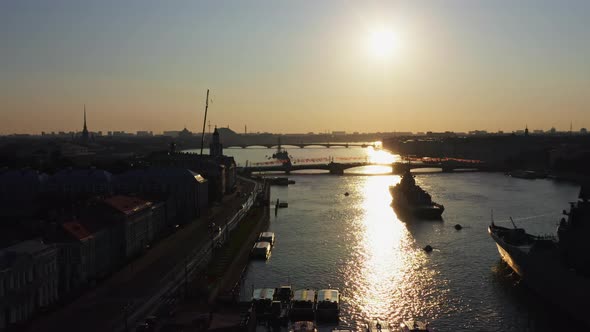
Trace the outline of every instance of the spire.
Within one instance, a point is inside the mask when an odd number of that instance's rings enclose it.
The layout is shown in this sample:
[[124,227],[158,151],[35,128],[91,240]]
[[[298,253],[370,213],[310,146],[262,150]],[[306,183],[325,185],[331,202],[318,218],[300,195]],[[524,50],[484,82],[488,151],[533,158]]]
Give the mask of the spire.
[[83,131],[87,131],[86,115],[86,111],[85,104],[84,105],[84,122]]
[[84,103],[84,122],[82,134],[82,139],[83,143],[88,143],[89,137],[89,133],[87,128],[86,117],[86,108]]

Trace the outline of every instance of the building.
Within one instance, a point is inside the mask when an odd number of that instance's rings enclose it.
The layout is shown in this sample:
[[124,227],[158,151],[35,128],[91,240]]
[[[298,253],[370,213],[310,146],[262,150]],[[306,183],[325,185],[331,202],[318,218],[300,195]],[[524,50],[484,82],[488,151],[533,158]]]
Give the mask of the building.
[[53,233],[47,235],[55,245],[58,250],[59,282],[59,292],[60,298],[66,298],[81,289],[87,286],[95,280],[97,276],[96,261],[96,239],[94,235],[84,224],[77,220],[65,222],[60,225],[51,225],[58,229]]
[[218,131],[216,127],[212,136],[212,141],[210,145],[210,156],[218,163],[224,166],[224,170],[225,172],[223,182],[224,187],[223,190],[226,194],[227,193],[233,192],[236,182],[237,176],[236,165],[235,161],[233,157],[223,155],[223,146],[220,140],[220,136]]
[[20,325],[30,319],[39,308],[51,306],[58,300],[58,278],[57,249],[52,245],[47,245],[39,240],[27,240],[0,250],[0,311],[0,330]]
[[41,194],[45,191],[49,177],[47,174],[39,172],[35,170],[27,169],[16,170],[0,169],[0,217],[9,217],[18,219],[35,217],[41,207]]
[[73,198],[88,196],[103,195],[108,195],[112,193],[112,174],[106,171],[94,168],[84,169],[76,169],[68,168],[59,171],[49,178],[48,182],[47,191],[53,194],[57,194],[64,197]]
[[[208,181],[199,174],[191,171],[185,168],[169,167],[148,167],[150,168],[137,169],[131,170],[117,176],[116,181],[117,192],[125,194],[137,193],[145,197],[152,196],[160,197],[162,201],[167,202],[166,209],[168,224],[174,223],[173,218],[182,223],[186,223],[204,214],[209,204],[208,195]],[[174,215],[172,216],[170,211],[173,211]],[[169,209],[168,204],[172,205]]]
[[124,234],[125,246],[124,254],[126,259],[130,259],[140,254],[145,250],[155,237],[154,230],[152,224],[152,203],[141,199],[137,197],[118,195],[104,199],[104,204],[111,211],[105,211],[104,215],[114,227],[118,228],[122,226]]

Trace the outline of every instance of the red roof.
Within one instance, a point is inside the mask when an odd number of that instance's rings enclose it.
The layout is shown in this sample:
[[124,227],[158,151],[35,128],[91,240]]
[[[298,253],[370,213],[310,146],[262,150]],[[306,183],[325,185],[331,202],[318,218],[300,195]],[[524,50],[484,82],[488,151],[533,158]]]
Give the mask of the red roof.
[[135,213],[145,209],[151,207],[152,203],[141,199],[136,197],[125,196],[121,195],[117,195],[109,198],[104,199],[104,202],[116,210],[126,215],[131,215]]
[[62,224],[63,228],[69,233],[79,240],[82,240],[91,236],[93,235],[84,227],[84,226],[77,222],[67,222]]

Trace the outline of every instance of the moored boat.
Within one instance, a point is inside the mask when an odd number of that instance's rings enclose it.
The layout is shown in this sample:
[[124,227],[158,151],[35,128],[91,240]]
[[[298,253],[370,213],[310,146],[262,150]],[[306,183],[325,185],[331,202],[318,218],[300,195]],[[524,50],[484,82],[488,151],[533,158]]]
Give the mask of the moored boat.
[[400,324],[400,332],[433,332],[433,329],[431,329],[428,323],[422,321],[414,320],[407,320],[409,321],[405,321]]
[[256,242],[251,252],[251,257],[255,259],[261,259],[266,260],[270,257],[271,249],[271,244],[268,242]]
[[323,289],[318,291],[317,297],[316,310],[316,316],[318,321],[337,321],[339,318],[340,309],[339,302],[340,298],[339,291],[334,289]]
[[254,289],[252,296],[252,301],[253,307],[255,311],[256,316],[261,319],[267,318],[271,315],[272,309],[272,302],[274,297],[275,289],[271,288],[261,288],[259,289]]
[[366,332],[391,332],[391,327],[389,323],[378,320],[373,320],[366,323]]
[[572,317],[590,327],[590,316],[587,309],[590,296],[590,251],[588,251],[588,237],[590,233],[590,202],[588,202],[588,191],[581,189],[578,202],[571,203],[570,212],[563,211],[569,218],[562,218],[558,228],[558,237],[541,237],[528,234],[524,229],[515,227],[509,228],[498,226],[493,223],[487,228],[490,235],[496,244],[501,257],[521,278],[524,284],[544,298],[561,308]]
[[316,291],[309,289],[300,289],[302,290],[297,290],[293,293],[293,297],[291,303],[289,314],[292,320],[301,319],[314,319],[315,317]]
[[261,232],[259,236],[257,241],[260,242],[266,242],[270,243],[271,246],[274,246],[275,238],[275,234],[272,232]]
[[295,321],[291,327],[289,331],[290,332],[317,332],[317,329],[313,321]]

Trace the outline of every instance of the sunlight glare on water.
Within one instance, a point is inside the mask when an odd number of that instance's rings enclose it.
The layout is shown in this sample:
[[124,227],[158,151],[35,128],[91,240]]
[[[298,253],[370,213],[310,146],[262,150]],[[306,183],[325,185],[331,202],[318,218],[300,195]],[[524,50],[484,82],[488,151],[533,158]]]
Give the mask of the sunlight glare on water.
[[[383,209],[383,206],[388,206],[391,201],[387,187],[383,185],[383,178],[367,177],[362,189],[363,197],[362,208],[364,213],[354,224],[354,231],[358,240],[354,248],[354,258],[349,264],[347,274],[351,276],[348,281],[351,297],[347,299],[352,307],[351,311],[355,314],[354,320],[379,319],[393,321],[400,317],[422,316],[425,306],[423,295],[432,273],[423,269],[423,264],[426,257],[416,244],[405,224],[399,221],[392,209]],[[399,177],[395,176],[393,183],[399,182]]]

